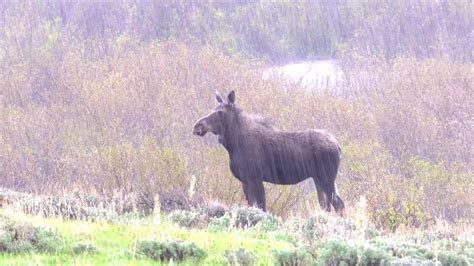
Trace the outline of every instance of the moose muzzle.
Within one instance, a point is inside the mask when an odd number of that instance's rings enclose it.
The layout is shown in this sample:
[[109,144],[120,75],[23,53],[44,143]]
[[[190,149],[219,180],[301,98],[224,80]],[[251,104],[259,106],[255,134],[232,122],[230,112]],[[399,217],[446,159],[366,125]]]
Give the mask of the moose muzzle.
[[193,132],[194,135],[203,136],[207,133],[207,126],[202,122],[197,122],[194,127]]

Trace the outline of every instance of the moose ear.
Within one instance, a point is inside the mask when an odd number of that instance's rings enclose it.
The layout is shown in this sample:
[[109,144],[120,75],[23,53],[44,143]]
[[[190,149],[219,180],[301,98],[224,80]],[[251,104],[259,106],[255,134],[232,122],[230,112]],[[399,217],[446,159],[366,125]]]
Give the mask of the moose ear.
[[228,97],[228,101],[230,104],[234,104],[235,102],[235,92],[233,90],[229,93]]
[[216,91],[216,99],[219,103],[223,103],[224,101],[221,95]]

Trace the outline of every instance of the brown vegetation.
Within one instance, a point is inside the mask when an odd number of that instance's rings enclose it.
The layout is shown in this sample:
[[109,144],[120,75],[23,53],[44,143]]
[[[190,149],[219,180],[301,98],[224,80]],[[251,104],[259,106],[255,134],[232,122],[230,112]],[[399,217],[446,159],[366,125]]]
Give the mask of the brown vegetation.
[[[11,16],[2,15],[3,27],[0,53],[0,183],[4,187],[44,194],[62,192],[75,192],[105,195],[119,190],[126,194],[140,192],[152,194],[165,191],[180,191],[187,194],[192,182],[195,194],[229,204],[239,203],[243,200],[240,184],[230,174],[226,152],[211,135],[203,141],[192,136],[193,121],[212,106],[213,92],[237,90],[243,109],[269,117],[283,130],[304,130],[308,128],[326,128],[342,141],[343,158],[337,183],[349,206],[365,195],[368,201],[368,212],[378,225],[395,227],[401,224],[425,225],[437,218],[472,221],[474,213],[472,207],[473,175],[473,82],[472,63],[454,62],[444,58],[418,60],[411,57],[398,57],[389,63],[350,52],[344,54],[343,67],[346,79],[332,88],[310,91],[276,77],[262,81],[260,63],[222,54],[209,46],[195,47],[172,41],[141,41],[127,34],[112,34],[110,38],[77,37],[72,29],[61,29],[59,21],[52,24],[40,17],[22,15],[10,7]],[[268,209],[277,215],[302,214],[316,210],[314,194],[284,186],[266,185]]]

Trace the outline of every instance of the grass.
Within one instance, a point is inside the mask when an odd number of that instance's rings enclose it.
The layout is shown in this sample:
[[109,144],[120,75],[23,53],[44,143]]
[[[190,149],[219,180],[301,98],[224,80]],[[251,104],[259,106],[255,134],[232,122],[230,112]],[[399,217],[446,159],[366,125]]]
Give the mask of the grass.
[[[207,265],[225,265],[229,257],[240,256],[244,259],[251,255],[257,265],[294,265],[290,262],[299,261],[315,263],[319,265],[330,263],[338,264],[342,262],[364,265],[371,262],[396,263],[408,262],[431,263],[438,261],[443,265],[469,265],[474,263],[474,228],[470,224],[454,226],[441,222],[435,226],[424,230],[413,228],[399,228],[396,232],[382,231],[373,228],[368,221],[360,218],[362,209],[349,213],[343,218],[335,215],[322,213],[307,219],[294,218],[280,221],[277,227],[269,230],[264,228],[263,223],[252,227],[242,228],[235,224],[226,230],[213,230],[201,224],[197,227],[186,228],[171,219],[169,214],[160,213],[146,217],[129,215],[125,218],[114,220],[83,221],[35,216],[21,213],[12,206],[8,206],[0,210],[0,221],[14,225],[27,223],[39,227],[50,228],[61,236],[61,246],[57,251],[46,253],[32,252],[0,253],[0,265],[156,265],[157,262],[143,255],[138,248],[141,241],[192,243],[207,254],[198,264]],[[182,265],[196,265],[195,261],[185,260]],[[367,228],[377,232],[368,234]],[[239,207],[238,211],[242,212],[246,210]]]
[[[56,218],[42,218],[34,216],[1,212],[14,220],[26,220],[36,225],[44,225],[57,230],[64,238],[65,246],[61,252],[50,254],[29,253],[25,254],[0,254],[0,265],[23,265],[32,263],[38,265],[60,264],[75,265],[156,265],[155,261],[143,257],[138,254],[136,248],[138,241],[149,239],[163,240],[168,239],[176,239],[193,242],[205,249],[208,255],[202,263],[206,264],[223,264],[226,260],[224,256],[225,250],[244,248],[255,253],[262,265],[272,264],[272,250],[289,248],[292,244],[286,241],[277,239],[277,235],[265,234],[255,230],[236,229],[228,232],[213,232],[206,230],[184,229],[164,218],[160,223],[151,218],[131,219],[125,223],[94,222],[67,220]],[[83,254],[75,255],[72,248],[80,242],[86,242],[96,247],[98,251],[96,254]]]

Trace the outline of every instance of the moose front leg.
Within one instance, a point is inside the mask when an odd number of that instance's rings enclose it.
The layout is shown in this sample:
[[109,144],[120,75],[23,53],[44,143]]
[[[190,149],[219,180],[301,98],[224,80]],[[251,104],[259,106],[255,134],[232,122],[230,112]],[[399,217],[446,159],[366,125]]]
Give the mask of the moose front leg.
[[249,204],[250,204],[249,194],[248,185],[244,182],[242,182],[243,191],[246,199]]
[[264,183],[260,180],[246,180],[248,181],[242,183],[243,185],[243,190],[249,205],[250,206],[254,206],[264,211],[266,211],[266,207],[265,192],[263,184]]

